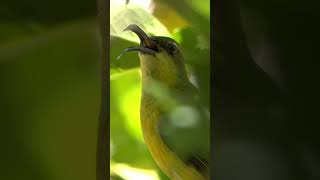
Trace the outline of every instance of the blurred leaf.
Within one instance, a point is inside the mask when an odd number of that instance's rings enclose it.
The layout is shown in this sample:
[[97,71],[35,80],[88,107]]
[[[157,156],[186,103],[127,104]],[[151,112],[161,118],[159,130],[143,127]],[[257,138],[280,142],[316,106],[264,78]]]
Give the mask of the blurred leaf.
[[119,162],[125,163],[135,167],[150,168],[154,168],[154,163],[150,154],[146,146],[143,141],[141,131],[139,114],[140,110],[141,82],[140,71],[139,69],[132,69],[128,70],[124,70],[120,73],[117,73],[110,76],[110,112],[112,112],[110,115],[110,137],[112,141],[112,151],[113,153],[112,160]]
[[78,0],[71,0],[67,1],[61,0],[48,0],[44,2],[40,0],[21,1],[17,0],[0,0],[0,21],[13,22],[22,23],[20,24],[29,23],[38,23],[45,26],[57,25],[63,22],[69,22],[75,20],[83,19],[89,17],[94,18],[96,14],[96,1]]
[[136,24],[142,28],[143,30],[149,34],[171,37],[170,33],[169,32],[165,26],[156,18],[150,13],[145,10],[147,9],[144,9],[134,4],[129,3],[126,7],[125,4],[112,6],[110,16],[110,35],[118,37],[134,42],[139,43],[139,39],[138,38],[134,33],[130,32],[126,32],[122,31],[129,25],[132,24]]
[[[110,68],[113,69],[117,69],[119,73],[120,72],[124,70],[139,67],[139,62],[138,53],[136,52],[129,52],[125,54],[119,59],[117,59],[117,58],[124,49],[128,47],[133,46],[133,43],[124,39],[118,38],[111,38],[113,39],[109,42],[113,45],[111,45],[110,54]],[[113,70],[112,69],[113,73],[117,73]]]
[[110,68],[110,76],[117,74],[117,73],[121,73],[123,71],[119,68]]
[[191,0],[185,0],[185,1],[189,6],[191,8],[196,12],[200,14],[208,20],[210,20],[210,0],[203,0],[199,1]]
[[182,28],[186,27],[190,25],[188,21],[182,16],[172,7],[160,1],[156,3],[154,11],[154,16],[156,16],[167,28],[170,32],[171,32],[178,28]]
[[[143,142],[142,132],[140,126],[140,106],[141,88],[141,84],[138,80],[136,83],[132,83],[132,86],[127,89],[126,90],[122,96],[122,101],[118,104],[122,114],[123,114],[127,129],[131,136],[142,142]],[[140,77],[140,69],[133,69],[129,71],[128,70],[123,72],[124,73],[119,73],[110,77],[110,81],[114,81],[121,78],[121,77],[125,78],[124,76],[136,77]]]
[[[38,171],[45,175],[43,179],[58,179],[62,180],[73,179],[93,179],[95,175],[94,165],[95,161],[96,133],[99,107],[99,79],[98,67],[99,51],[96,24],[92,19],[87,21],[71,22],[53,27],[49,30],[36,35],[8,42],[5,46],[0,46],[1,84],[5,84],[1,89],[1,93],[6,92],[6,98],[1,100],[14,115],[10,122],[10,129],[15,133],[14,137],[21,141],[23,146],[20,150],[26,153],[31,165]],[[11,174],[9,179],[16,179],[15,176],[24,177],[24,173],[20,174],[23,169],[7,166],[20,173]],[[9,158],[17,155],[9,153]]]
[[[25,54],[40,54],[44,56],[46,55],[35,47],[39,47],[46,50],[52,45],[54,45],[53,51],[56,48],[66,47],[71,48],[73,45],[75,48],[75,43],[70,42],[66,43],[62,46],[59,44],[59,40],[66,38],[77,38],[80,44],[78,44],[80,50],[81,49],[87,46],[84,41],[89,40],[91,44],[98,49],[99,48],[97,44],[99,40],[97,34],[97,30],[95,29],[96,23],[92,20],[81,20],[83,21],[78,21],[61,24],[36,34],[27,36],[17,39],[13,38],[9,41],[5,43],[0,44],[0,60],[6,60],[13,59],[20,60],[24,59]],[[53,54],[53,56],[49,58],[54,59],[54,56],[59,56],[55,58],[63,59],[66,58],[66,54],[73,56],[77,56],[77,54],[73,54],[66,51],[62,54],[51,51],[49,55]],[[81,35],[85,34],[90,32],[90,36],[85,36],[81,39]],[[83,58],[79,58],[80,61]]]
[[6,22],[2,22],[0,25],[0,47],[10,42],[11,43],[21,40],[21,39],[36,35],[45,30],[44,28],[37,24],[33,23],[26,23]]
[[132,167],[126,164],[115,163],[111,163],[111,172],[114,174],[116,174],[124,179],[129,180],[159,180],[159,178],[157,173],[155,170],[136,168]]
[[[176,10],[176,12],[180,14],[183,18],[187,20],[192,28],[193,31],[197,32],[198,35],[203,36],[204,36],[209,43],[210,39],[210,20],[209,18],[204,16],[192,7],[191,8],[192,4],[185,1],[169,0],[158,0],[155,2],[161,2],[165,3],[169,6]],[[205,8],[210,8],[210,4],[204,3],[202,2],[204,1],[197,1],[198,3],[202,3],[204,4],[200,6],[208,6]]]

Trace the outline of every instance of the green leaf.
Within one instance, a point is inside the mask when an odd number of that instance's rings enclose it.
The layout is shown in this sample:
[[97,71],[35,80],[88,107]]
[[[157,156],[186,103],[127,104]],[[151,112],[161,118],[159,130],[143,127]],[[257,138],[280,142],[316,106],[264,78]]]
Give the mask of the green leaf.
[[[1,76],[0,81],[3,85],[1,89],[1,101],[8,111],[3,118],[7,121],[1,125],[10,132],[20,132],[8,140],[12,142],[6,145],[11,152],[0,152],[7,154],[9,163],[4,160],[9,173],[7,178],[0,179],[19,179],[24,176],[24,180],[33,179],[57,179],[62,180],[75,179],[79,180],[94,179],[97,125],[99,111],[100,79],[98,75],[99,54],[100,50],[97,37],[97,25],[95,20],[84,20],[82,21],[59,24],[41,33],[30,36],[26,35],[20,38],[11,38],[0,47],[0,68]],[[31,177],[33,173],[39,178]]]
[[[110,76],[110,137],[112,141],[112,160],[130,165],[130,166],[148,168],[154,168],[154,166],[151,155],[148,151],[146,146],[143,141],[142,133],[140,125],[140,119],[139,115],[140,109],[141,83],[140,70],[137,68],[133,69],[120,71],[122,73],[117,73]],[[128,153],[128,149],[130,149],[130,153]]]
[[138,53],[136,52],[131,52],[124,54],[118,61],[117,58],[124,49],[126,48],[135,45],[131,42],[120,38],[112,38],[112,41],[111,39],[110,44],[112,44],[110,50],[110,56],[109,54],[110,60],[110,68],[113,69],[123,70],[135,68],[139,66],[139,62]]
[[200,14],[204,17],[209,20],[210,18],[210,0],[203,0],[199,1],[189,0],[184,1],[189,5],[189,7],[193,9],[196,12]]

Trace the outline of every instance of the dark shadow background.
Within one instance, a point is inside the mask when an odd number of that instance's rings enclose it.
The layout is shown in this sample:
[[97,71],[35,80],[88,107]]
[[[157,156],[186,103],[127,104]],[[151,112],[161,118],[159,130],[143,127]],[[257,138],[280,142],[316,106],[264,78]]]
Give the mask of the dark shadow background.
[[319,37],[319,13],[316,9],[320,3],[307,1],[277,1],[225,0],[213,2],[213,48],[215,53],[213,57],[213,79],[212,83],[215,91],[213,95],[213,111],[216,116],[214,127],[216,171],[216,179],[316,179],[320,179],[319,134],[319,115],[318,111],[319,93],[319,56],[317,52]]

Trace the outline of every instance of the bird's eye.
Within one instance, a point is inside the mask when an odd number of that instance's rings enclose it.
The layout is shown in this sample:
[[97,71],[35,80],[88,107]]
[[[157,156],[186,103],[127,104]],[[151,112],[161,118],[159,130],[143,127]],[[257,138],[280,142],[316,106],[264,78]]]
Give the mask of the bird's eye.
[[167,48],[169,54],[173,55],[177,52],[177,48],[175,44],[172,43],[168,43]]

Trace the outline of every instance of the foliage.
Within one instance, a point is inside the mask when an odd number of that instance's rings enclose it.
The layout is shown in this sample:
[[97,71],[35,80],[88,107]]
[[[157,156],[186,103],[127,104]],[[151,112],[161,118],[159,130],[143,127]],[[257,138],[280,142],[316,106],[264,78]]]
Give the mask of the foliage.
[[[0,29],[0,113],[1,125],[0,129],[1,135],[0,166],[1,170],[0,179],[20,179],[29,180],[47,179],[72,180],[70,179],[86,180],[95,178],[95,157],[100,95],[100,70],[99,65],[100,43],[98,27],[96,20],[96,2],[84,0],[58,1],[49,0],[44,2],[36,0],[23,2],[17,0],[9,1],[5,0],[0,3],[1,18]],[[84,11],[78,11],[81,7]]]

